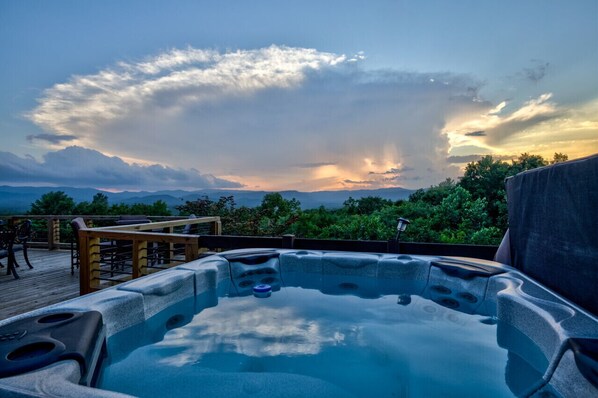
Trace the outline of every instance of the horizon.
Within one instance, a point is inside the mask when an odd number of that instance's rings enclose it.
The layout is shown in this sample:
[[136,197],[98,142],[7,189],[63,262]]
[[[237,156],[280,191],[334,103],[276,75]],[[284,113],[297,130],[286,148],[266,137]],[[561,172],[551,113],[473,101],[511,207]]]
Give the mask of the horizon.
[[[314,193],[327,192],[375,191],[390,190],[397,190],[414,191],[418,189],[410,189],[402,187],[371,188],[345,189],[328,190],[304,191],[291,189],[281,190],[269,190],[234,188],[203,188],[192,190],[167,188],[152,191],[146,190],[133,190],[129,189],[121,190],[108,190],[100,187],[82,186],[48,185],[13,185],[1,184],[0,189],[5,187],[12,188],[39,188],[56,189],[60,190],[61,188],[86,190],[88,189],[101,191],[114,194],[125,193],[152,193],[176,191],[180,191],[192,193],[199,191],[221,191],[244,192],[254,192],[256,193],[263,192],[269,193],[284,192]],[[428,186],[421,189],[429,188]]]
[[221,190],[314,192],[390,188],[423,189],[462,175],[464,165],[485,155],[508,160],[527,152],[550,160],[555,152],[566,153],[571,160],[598,152],[598,2],[543,3],[509,0],[498,5],[465,0],[454,2],[381,1],[374,4],[352,1],[284,3],[265,1],[204,4],[186,0],[171,4],[163,1],[45,2],[26,0],[0,3],[0,50],[10,62],[0,64],[0,131],[4,140],[0,158],[0,186],[86,186],[111,192],[135,192]]
[[318,208],[322,206],[329,208],[341,207],[346,200],[350,198],[359,199],[367,197],[376,197],[394,201],[407,199],[414,191],[403,188],[385,188],[365,190],[309,191],[288,190],[284,191],[218,189],[210,188],[192,191],[178,190],[146,191],[134,191],[130,190],[115,192],[107,191],[91,187],[45,186],[41,187],[0,185],[0,213],[19,213],[27,212],[34,202],[50,192],[62,192],[76,203],[92,202],[97,193],[103,193],[113,205],[120,203],[138,203],[152,205],[162,200],[171,210],[185,201],[192,201],[206,197],[216,202],[222,197],[233,196],[236,204],[240,206],[253,207],[259,206],[267,195],[274,193],[279,194],[286,200],[297,199],[301,204],[301,208],[306,209]]

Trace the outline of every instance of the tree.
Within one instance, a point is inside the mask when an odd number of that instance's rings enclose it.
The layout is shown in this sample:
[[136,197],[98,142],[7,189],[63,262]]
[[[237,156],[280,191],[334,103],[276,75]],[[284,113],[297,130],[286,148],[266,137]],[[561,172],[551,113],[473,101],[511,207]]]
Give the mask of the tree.
[[259,235],[257,209],[243,207],[237,208],[235,201],[233,196],[222,196],[216,201],[211,200],[207,196],[203,196],[194,201],[188,201],[183,205],[175,206],[181,215],[187,215],[194,214],[197,216],[220,216],[222,223],[223,233],[227,235]]
[[473,199],[484,198],[487,202],[487,212],[495,226],[502,230],[506,230],[507,222],[506,193],[504,183],[505,178],[510,174],[511,168],[508,163],[498,160],[494,160],[492,156],[488,155],[475,162],[469,163],[466,167],[464,175],[460,180],[459,185],[471,193]]
[[284,199],[280,193],[270,193],[265,195],[260,206],[257,209],[259,216],[259,231],[261,235],[277,236],[289,232],[291,225],[295,223],[299,218],[301,213],[300,202],[294,198],[290,200]]
[[568,161],[568,155],[561,153],[554,153],[553,160],[549,163],[552,164]]
[[402,237],[404,241],[455,243],[470,243],[475,239],[478,244],[498,244],[502,235],[501,230],[493,226],[492,221],[487,212],[487,202],[485,198],[478,198],[474,199],[472,194],[464,188],[447,180],[437,186],[432,187],[426,192],[418,192],[410,197],[409,201],[401,203],[399,207],[399,213],[404,217],[410,219],[411,223],[409,227]]
[[105,194],[100,192],[95,194],[93,198],[91,203],[86,201],[78,203],[73,210],[73,214],[90,215],[107,215],[109,212],[108,198]]
[[369,215],[375,212],[380,210],[386,206],[392,205],[392,200],[384,199],[380,197],[369,196],[356,200],[351,197],[343,203],[343,206],[346,210],[348,214],[352,214]]
[[323,206],[321,206],[317,209],[311,209],[303,211],[297,221],[291,226],[290,233],[291,233],[298,237],[311,238],[321,238],[322,230],[329,226],[338,223],[341,211],[338,209],[327,209]]
[[531,155],[527,153],[522,153],[517,159],[512,161],[512,164],[509,169],[508,175],[511,176],[527,170],[529,170],[548,165],[548,161],[544,160],[542,156],[536,155]]
[[62,191],[52,191],[43,195],[32,204],[28,214],[37,215],[71,215],[75,205],[74,200]]
[[440,183],[436,186],[432,186],[427,189],[419,189],[410,195],[409,200],[413,202],[420,201],[434,205],[439,205],[445,197],[452,193],[456,185],[455,181],[448,177],[446,180]]
[[323,228],[320,238],[325,239],[344,239],[367,240],[386,240],[393,236],[394,232],[392,229],[388,229],[385,224],[381,219],[379,215],[374,214],[370,215],[359,215],[355,214],[341,219],[336,223]]

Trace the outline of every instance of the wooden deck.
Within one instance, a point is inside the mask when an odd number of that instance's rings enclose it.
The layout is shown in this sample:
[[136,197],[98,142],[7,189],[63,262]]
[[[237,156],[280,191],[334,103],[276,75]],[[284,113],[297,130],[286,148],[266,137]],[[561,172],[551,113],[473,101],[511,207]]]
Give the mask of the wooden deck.
[[0,269],[0,320],[22,313],[79,296],[79,273],[76,269],[74,276],[70,272],[70,251],[61,250],[49,251],[44,249],[38,250],[29,248],[29,258],[34,268],[30,269],[26,264],[20,251],[15,255],[20,266],[17,271],[21,279],[16,279],[11,275],[6,275],[6,258],[1,261],[5,267]]

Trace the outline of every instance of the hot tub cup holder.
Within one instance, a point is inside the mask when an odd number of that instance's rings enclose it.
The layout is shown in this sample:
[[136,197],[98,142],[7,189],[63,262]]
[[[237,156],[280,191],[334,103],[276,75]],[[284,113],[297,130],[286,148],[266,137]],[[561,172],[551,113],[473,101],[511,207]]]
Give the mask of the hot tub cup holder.
[[52,314],[45,316],[42,317],[37,320],[38,323],[45,323],[43,324],[62,322],[70,319],[74,317],[75,315],[74,313],[70,312],[66,312],[64,313],[58,313]]
[[22,363],[39,361],[42,357],[47,356],[51,357],[60,355],[66,349],[65,345],[58,341],[53,339],[42,339],[40,338],[33,342],[21,345],[16,345],[16,347],[5,356],[8,361],[17,361]]
[[82,380],[87,380],[89,374],[93,374],[101,350],[97,348],[104,345],[105,337],[101,313],[96,311],[80,312],[72,311],[46,314],[20,319],[0,327],[0,378],[14,376],[39,369],[65,359],[74,359],[80,364]]

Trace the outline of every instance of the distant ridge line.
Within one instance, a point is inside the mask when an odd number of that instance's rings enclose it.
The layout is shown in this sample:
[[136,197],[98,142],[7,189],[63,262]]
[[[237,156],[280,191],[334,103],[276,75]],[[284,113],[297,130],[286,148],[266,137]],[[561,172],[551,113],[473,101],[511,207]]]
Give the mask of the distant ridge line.
[[255,207],[261,204],[264,195],[274,192],[278,192],[287,200],[294,198],[300,202],[303,209],[317,208],[321,206],[329,208],[339,208],[350,197],[357,199],[369,196],[376,196],[394,201],[406,199],[415,191],[399,187],[390,188],[331,191],[323,191],[305,192],[293,190],[277,191],[261,191],[218,189],[204,189],[193,191],[178,190],[142,191],[137,192],[125,191],[116,193],[92,188],[60,187],[43,187],[23,186],[18,187],[5,185],[0,187],[0,213],[22,213],[30,209],[32,203],[46,193],[53,191],[63,191],[77,203],[85,201],[90,202],[95,194],[102,193],[106,195],[111,205],[120,203],[129,204],[138,203],[151,204],[158,200],[163,200],[170,208],[206,196],[212,200],[217,200],[222,196],[234,196],[237,206]]

